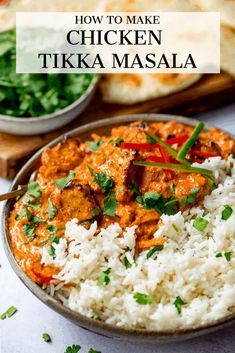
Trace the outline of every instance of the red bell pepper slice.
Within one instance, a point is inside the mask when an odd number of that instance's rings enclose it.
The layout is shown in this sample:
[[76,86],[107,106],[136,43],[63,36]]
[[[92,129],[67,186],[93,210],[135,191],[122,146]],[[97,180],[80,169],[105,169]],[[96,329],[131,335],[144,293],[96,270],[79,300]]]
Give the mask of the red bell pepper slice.
[[[159,144],[156,144],[152,145],[148,143],[136,143],[122,142],[120,146],[120,147],[124,149],[143,150],[155,149],[160,147]],[[166,141],[167,144],[172,145],[177,143],[182,144],[189,138],[189,135],[185,135],[178,137],[169,139],[167,140]]]
[[154,156],[149,156],[145,159],[148,161],[152,161],[158,163],[164,163],[164,159],[162,157]]

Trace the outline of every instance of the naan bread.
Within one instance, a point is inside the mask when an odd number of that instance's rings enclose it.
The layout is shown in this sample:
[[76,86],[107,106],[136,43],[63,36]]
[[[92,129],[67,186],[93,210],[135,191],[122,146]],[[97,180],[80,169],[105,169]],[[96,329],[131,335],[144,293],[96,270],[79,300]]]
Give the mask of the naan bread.
[[195,4],[199,6],[202,11],[211,11],[220,12],[221,16],[221,22],[224,24],[235,28],[235,0],[193,0]]
[[201,75],[197,74],[127,74],[110,74],[103,77],[100,86],[104,101],[111,103],[115,103],[127,105],[167,95],[174,92],[182,90],[190,86],[200,79]]
[[222,25],[221,28],[221,68],[225,71],[226,71],[235,78],[235,30],[231,27],[226,26]]

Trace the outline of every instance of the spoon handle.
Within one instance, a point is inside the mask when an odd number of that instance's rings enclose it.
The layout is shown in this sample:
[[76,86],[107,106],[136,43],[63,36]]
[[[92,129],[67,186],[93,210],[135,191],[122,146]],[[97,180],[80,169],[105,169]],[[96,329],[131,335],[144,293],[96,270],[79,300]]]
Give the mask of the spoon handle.
[[27,185],[22,185],[24,186],[19,186],[19,188],[18,189],[5,194],[1,194],[0,197],[0,201],[2,201],[14,198],[18,196],[20,196],[24,194],[27,190]]

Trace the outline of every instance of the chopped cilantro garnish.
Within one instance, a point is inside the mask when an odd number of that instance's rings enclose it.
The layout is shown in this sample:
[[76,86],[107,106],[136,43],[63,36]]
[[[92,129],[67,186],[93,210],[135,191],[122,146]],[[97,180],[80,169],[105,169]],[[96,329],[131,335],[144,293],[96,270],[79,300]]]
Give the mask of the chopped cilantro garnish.
[[32,222],[35,223],[44,223],[47,221],[45,220],[44,219],[37,216],[35,216],[32,218]]
[[231,261],[232,253],[233,252],[225,252],[224,255],[226,259],[228,262]]
[[217,258],[219,258],[223,256],[221,252],[218,253],[214,256]]
[[117,206],[117,202],[115,192],[111,190],[107,196],[105,197],[104,202],[104,206],[103,213],[106,215],[111,216],[115,216]]
[[125,141],[121,138],[117,138],[114,142],[114,146],[119,147],[122,142],[123,142]]
[[98,216],[101,212],[101,211],[100,207],[95,207],[97,208],[93,209],[92,213],[92,217],[94,217]]
[[98,321],[102,320],[101,319],[99,315],[96,314],[92,316],[92,319]]
[[229,205],[225,205],[224,208],[224,210],[223,210],[221,219],[224,220],[228,220],[231,216],[233,214],[233,210]]
[[203,232],[207,227],[209,222],[205,219],[199,216],[194,220],[193,225],[193,227],[200,232]]
[[6,320],[4,319],[9,318],[11,317],[17,312],[17,308],[13,306],[10,307],[0,316],[1,320]]
[[41,197],[41,192],[39,184],[36,182],[34,181],[28,184],[27,194],[35,198],[37,198]]
[[181,308],[185,303],[180,296],[177,296],[174,302],[174,304],[179,315],[180,313],[181,315],[182,308]]
[[43,332],[42,337],[45,342],[51,342],[51,338],[49,334],[48,333],[44,333]]
[[72,170],[70,170],[69,175],[67,177],[56,180],[54,183],[59,189],[64,189],[67,184],[73,179],[74,179],[75,175],[75,172]]
[[28,209],[29,208],[25,207],[20,215],[18,215],[14,218],[17,220],[20,220],[25,217],[27,217],[27,220],[30,221],[32,217],[32,215]]
[[38,210],[41,206],[41,204],[35,204],[27,203],[27,205],[29,208],[33,208],[34,210]]
[[88,145],[91,151],[93,151],[93,152],[98,150],[100,146],[101,146],[103,142],[102,140],[97,140],[99,141],[94,142],[96,141],[90,141],[89,140]]
[[23,231],[26,237],[32,237],[35,231],[36,227],[34,224],[25,224],[22,228]]
[[151,145],[155,145],[157,142],[156,138],[154,136],[150,135],[146,132],[144,132],[148,143]]
[[51,233],[54,234],[60,229],[65,228],[63,227],[59,227],[51,225],[49,225],[45,228]]
[[78,353],[80,351],[81,347],[80,345],[71,345],[73,346],[68,346],[65,352],[66,353]]
[[52,220],[55,216],[57,212],[57,209],[51,199],[49,197],[48,202],[48,206],[46,210],[46,211],[48,214],[49,219]]
[[134,294],[134,298],[138,304],[144,305],[151,304],[153,303],[153,299],[152,297],[148,295],[143,293],[138,292]]
[[95,349],[90,348],[88,352],[89,353],[101,353],[101,351],[93,350]]
[[176,199],[172,199],[174,200],[171,200],[165,203],[163,212],[168,215],[175,215],[178,211],[179,210],[178,207],[178,201]]
[[55,256],[55,249],[53,245],[53,243],[58,244],[59,244],[61,237],[59,236],[50,236],[50,239],[51,245],[48,250],[49,255],[53,257]]
[[132,265],[129,261],[125,255],[124,262],[124,264],[126,268],[126,269],[130,269],[132,266]]
[[152,256],[153,256],[154,253],[158,251],[162,251],[164,247],[163,245],[158,245],[154,247],[147,252],[146,257],[148,259]]
[[102,172],[100,173],[95,173],[94,177],[94,181],[99,185],[104,193],[108,191],[112,188],[113,184],[113,180],[112,177],[106,177],[106,175]]
[[146,209],[153,209],[160,214],[162,214],[164,210],[165,200],[162,196],[163,195],[153,192],[146,192],[142,198],[142,196],[138,196],[136,199],[136,201],[142,204],[145,210]]
[[170,194],[171,196],[175,196],[175,188],[174,184],[171,184],[170,187]]
[[128,188],[132,191],[135,196],[140,196],[140,191],[139,193],[138,186],[134,183],[130,183],[128,186]]
[[191,194],[192,196],[196,196],[199,192],[200,191],[200,187],[195,187],[195,188],[191,190]]
[[108,269],[102,272],[98,280],[97,284],[100,285],[108,285],[110,283],[110,279],[109,275],[111,271],[111,268],[108,268]]

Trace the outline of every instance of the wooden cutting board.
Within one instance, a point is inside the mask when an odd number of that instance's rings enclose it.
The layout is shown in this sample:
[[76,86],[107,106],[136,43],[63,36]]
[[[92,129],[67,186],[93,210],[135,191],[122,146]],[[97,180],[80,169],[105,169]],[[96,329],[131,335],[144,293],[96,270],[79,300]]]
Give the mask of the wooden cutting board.
[[8,179],[12,179],[23,164],[34,152],[47,143],[64,132],[86,123],[96,120],[113,116],[142,113],[169,113],[190,116],[207,111],[224,104],[235,101],[235,82],[231,77],[223,73],[219,75],[204,75],[202,79],[197,83],[189,88],[180,92],[164,97],[129,106],[125,106],[103,103],[100,94],[98,90],[87,110],[74,121],[64,128],[55,132],[43,135],[33,136],[14,136],[0,132],[0,176]]

